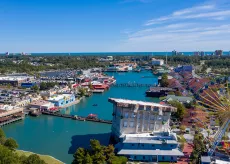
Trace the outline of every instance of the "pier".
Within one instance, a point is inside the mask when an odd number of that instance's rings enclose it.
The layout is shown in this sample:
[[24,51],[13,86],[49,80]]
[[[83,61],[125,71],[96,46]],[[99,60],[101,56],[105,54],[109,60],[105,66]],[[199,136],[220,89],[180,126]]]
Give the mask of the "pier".
[[14,118],[3,121],[1,121],[0,126],[0,127],[4,127],[2,126],[7,125],[14,122],[24,119],[24,116],[19,117],[15,118]]
[[112,121],[111,120],[107,120],[95,118],[91,118],[80,116],[74,116],[66,114],[57,113],[44,111],[43,110],[42,114],[47,115],[54,116],[58,117],[67,118],[80,121],[88,121],[102,123],[108,124],[112,124]]

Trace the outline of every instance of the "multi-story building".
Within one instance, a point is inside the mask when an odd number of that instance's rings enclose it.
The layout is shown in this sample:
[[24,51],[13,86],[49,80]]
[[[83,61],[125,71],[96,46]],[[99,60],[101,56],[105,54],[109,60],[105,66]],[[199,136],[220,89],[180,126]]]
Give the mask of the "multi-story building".
[[0,127],[5,125],[19,120],[24,119],[24,117],[23,108],[18,107],[9,105],[6,105],[0,104]]
[[215,53],[216,56],[222,56],[223,54],[223,50],[216,50]]
[[33,80],[34,77],[30,76],[4,76],[0,77],[0,84],[4,85],[9,84],[13,86],[20,86],[21,84],[22,83],[27,82],[31,80]]
[[75,95],[73,94],[60,94],[56,95],[52,95],[48,100],[48,101],[53,103],[56,105],[54,106],[60,107],[66,105],[75,101]]
[[200,56],[205,56],[205,52],[203,51],[201,51],[200,54]]
[[194,52],[194,56],[200,56],[200,52],[199,51],[195,51],[197,52]]
[[152,58],[152,65],[155,66],[160,66],[164,64],[164,60],[160,59],[158,59]]
[[115,145],[115,149],[117,152],[117,154],[127,156],[131,160],[154,162],[163,161],[171,161],[175,162],[179,156],[183,156],[183,154],[178,148],[178,144],[176,134],[171,132],[169,125],[170,115],[171,117],[171,112],[175,112],[176,108],[169,106],[148,102],[138,101],[119,99],[109,98],[109,102],[113,103],[113,110],[112,131],[112,135],[117,142],[119,142]]
[[174,50],[173,49],[172,54],[173,56],[178,54],[178,52]]

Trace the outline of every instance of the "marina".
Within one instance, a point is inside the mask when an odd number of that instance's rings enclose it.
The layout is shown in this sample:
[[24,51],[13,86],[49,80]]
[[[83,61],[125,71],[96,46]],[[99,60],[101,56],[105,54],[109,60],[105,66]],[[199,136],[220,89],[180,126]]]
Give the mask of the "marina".
[[[68,119],[60,117],[46,115],[42,114],[40,117],[34,117],[26,116],[24,120],[13,123],[3,127],[3,129],[8,137],[12,137],[16,139],[20,146],[19,149],[20,149],[37,153],[50,155],[66,163],[71,163],[73,158],[72,156],[77,147],[87,147],[89,143],[89,139],[92,138],[98,139],[102,144],[106,145],[108,144],[111,130],[111,124],[103,123],[97,123],[90,121],[77,121],[73,119]],[[107,120],[112,120],[112,104],[108,102],[108,97],[113,97],[154,102],[159,102],[158,98],[145,97],[146,87],[114,87],[112,85],[108,91],[98,94],[93,94],[92,96],[83,98],[79,103],[59,110],[61,114],[74,115],[86,117],[91,113],[96,114],[100,119]],[[115,77],[117,81],[116,84],[123,84],[131,82],[137,82],[143,84],[157,84],[157,78],[142,78],[142,76],[152,76],[151,71],[141,71],[140,73],[132,72],[120,73],[112,72],[107,74]],[[92,106],[93,104],[97,104],[97,106]],[[32,143],[36,140],[36,144]]]

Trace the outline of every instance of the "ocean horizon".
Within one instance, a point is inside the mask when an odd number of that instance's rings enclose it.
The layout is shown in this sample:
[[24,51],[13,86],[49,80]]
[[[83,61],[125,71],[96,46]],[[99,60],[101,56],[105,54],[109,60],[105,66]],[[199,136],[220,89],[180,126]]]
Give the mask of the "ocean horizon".
[[[172,54],[172,52],[69,52],[46,52],[38,53],[34,52],[36,53],[27,53],[25,54],[29,54],[33,56],[130,56],[128,55],[133,56],[165,56],[166,54],[169,56],[173,55]],[[193,55],[195,54],[193,53],[197,51],[192,51],[194,52],[179,52],[186,56]],[[206,54],[204,55],[210,55],[215,52],[213,51],[202,51]],[[224,50],[223,55],[229,55],[230,53],[230,51],[225,51]],[[9,55],[21,55],[21,53],[9,53]],[[0,53],[1,57],[2,56],[6,55],[6,53]]]

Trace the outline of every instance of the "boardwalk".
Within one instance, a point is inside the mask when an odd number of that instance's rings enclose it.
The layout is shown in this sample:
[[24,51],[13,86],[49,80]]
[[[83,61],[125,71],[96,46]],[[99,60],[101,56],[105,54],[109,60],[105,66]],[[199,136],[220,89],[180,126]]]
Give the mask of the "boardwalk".
[[58,113],[50,112],[43,111],[42,114],[54,116],[59,117],[72,119],[80,121],[88,121],[102,123],[108,124],[112,124],[112,121],[108,120],[106,120],[95,118],[93,119],[85,117],[79,116],[73,116],[71,115]]
[[24,119],[23,115],[22,117],[14,118],[1,123],[0,122],[0,127],[1,127],[8,124],[18,121]]

